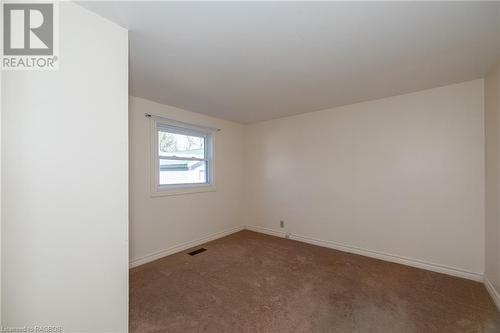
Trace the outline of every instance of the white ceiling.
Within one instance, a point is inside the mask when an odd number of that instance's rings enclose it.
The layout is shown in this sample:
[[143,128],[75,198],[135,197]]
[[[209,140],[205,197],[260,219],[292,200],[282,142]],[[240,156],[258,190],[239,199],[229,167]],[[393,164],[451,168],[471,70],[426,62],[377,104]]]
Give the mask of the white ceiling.
[[131,94],[161,103],[242,123],[248,123],[329,108],[336,106],[395,95],[484,77],[500,56],[500,3],[484,2],[396,2],[389,3],[361,2],[80,2],[83,6],[130,29],[130,64]]

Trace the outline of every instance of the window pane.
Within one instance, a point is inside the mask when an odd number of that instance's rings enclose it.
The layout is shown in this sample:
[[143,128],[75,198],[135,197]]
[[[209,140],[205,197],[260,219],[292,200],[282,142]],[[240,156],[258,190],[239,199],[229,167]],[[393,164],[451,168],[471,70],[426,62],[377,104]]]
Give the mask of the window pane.
[[159,156],[172,157],[172,156],[205,159],[205,137],[192,136],[167,132],[163,131],[158,131],[158,138]]
[[159,171],[159,184],[162,185],[186,184],[207,183],[206,174],[206,161],[180,160],[160,160]]

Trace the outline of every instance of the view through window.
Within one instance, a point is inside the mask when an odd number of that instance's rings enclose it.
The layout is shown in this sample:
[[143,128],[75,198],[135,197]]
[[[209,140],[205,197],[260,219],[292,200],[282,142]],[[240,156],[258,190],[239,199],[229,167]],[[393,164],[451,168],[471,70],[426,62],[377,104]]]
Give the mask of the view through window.
[[172,126],[168,126],[159,124],[157,128],[158,158],[158,186],[173,186],[178,187],[183,185],[204,184],[210,183],[209,175],[210,161],[210,151],[209,147],[210,141],[210,136],[209,134],[189,129],[185,129]]

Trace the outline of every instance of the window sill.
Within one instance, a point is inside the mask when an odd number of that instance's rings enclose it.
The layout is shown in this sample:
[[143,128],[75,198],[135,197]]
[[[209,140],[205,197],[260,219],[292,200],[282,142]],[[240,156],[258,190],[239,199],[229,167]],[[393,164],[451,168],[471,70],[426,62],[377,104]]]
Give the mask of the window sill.
[[152,190],[151,197],[176,196],[181,195],[200,193],[209,192],[215,192],[216,190],[215,185],[200,185],[202,186],[184,187],[179,188],[159,189]]

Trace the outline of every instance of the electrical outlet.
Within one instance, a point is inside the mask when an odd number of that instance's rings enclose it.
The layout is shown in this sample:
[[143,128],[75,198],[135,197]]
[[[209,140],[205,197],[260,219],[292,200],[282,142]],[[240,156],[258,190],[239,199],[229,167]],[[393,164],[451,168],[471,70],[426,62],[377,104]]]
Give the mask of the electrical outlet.
[[281,220],[280,223],[280,228],[284,228],[285,226],[285,221]]

